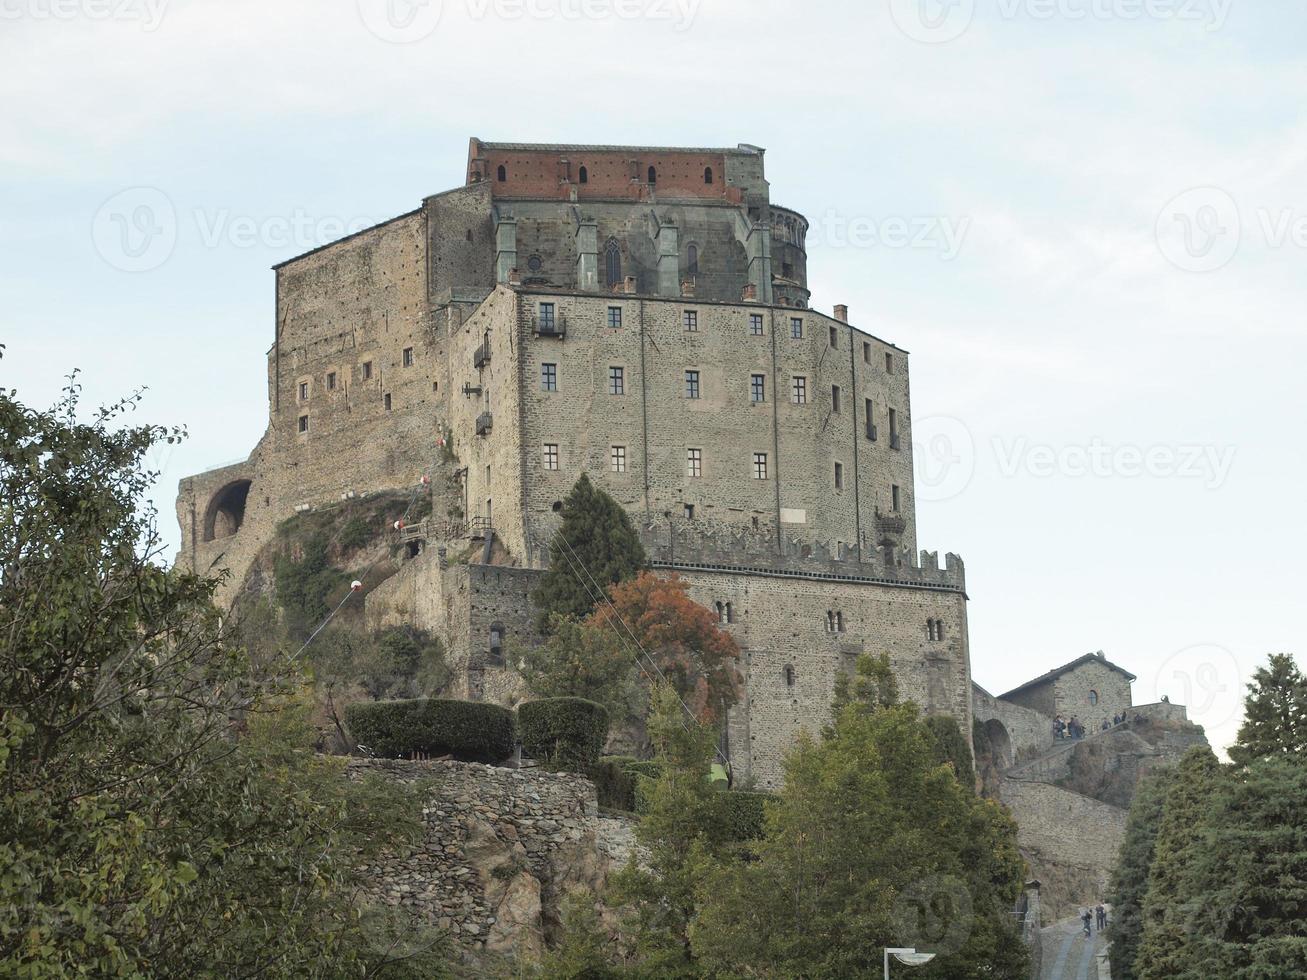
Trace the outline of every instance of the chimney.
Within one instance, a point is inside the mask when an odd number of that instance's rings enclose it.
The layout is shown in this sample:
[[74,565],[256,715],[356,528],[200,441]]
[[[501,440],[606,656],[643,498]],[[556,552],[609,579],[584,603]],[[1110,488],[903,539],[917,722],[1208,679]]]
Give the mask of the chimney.
[[516,268],[511,268],[508,273],[508,284],[511,286],[517,286],[521,285],[521,278],[519,270]]
[[623,292],[627,294],[633,294],[637,293],[637,278],[634,276],[627,276],[624,280]]
[[834,307],[834,317],[841,322],[848,323],[848,309],[847,305],[839,304]]
[[747,302],[757,302],[757,286],[752,283],[748,283],[743,287],[742,294],[742,301]]
[[695,280],[691,278],[681,281],[681,297],[695,297]]

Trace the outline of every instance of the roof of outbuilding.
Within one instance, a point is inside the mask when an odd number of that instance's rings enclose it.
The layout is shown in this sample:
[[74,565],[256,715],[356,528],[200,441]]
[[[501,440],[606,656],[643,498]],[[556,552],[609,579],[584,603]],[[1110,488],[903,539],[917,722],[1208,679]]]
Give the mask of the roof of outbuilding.
[[1089,662],[1097,663],[1116,671],[1125,676],[1130,681],[1137,680],[1136,676],[1123,668],[1107,660],[1101,651],[1096,653],[1090,653],[1082,656],[1073,661],[1054,669],[1007,692],[999,697],[1004,699],[1033,687],[1046,683]]

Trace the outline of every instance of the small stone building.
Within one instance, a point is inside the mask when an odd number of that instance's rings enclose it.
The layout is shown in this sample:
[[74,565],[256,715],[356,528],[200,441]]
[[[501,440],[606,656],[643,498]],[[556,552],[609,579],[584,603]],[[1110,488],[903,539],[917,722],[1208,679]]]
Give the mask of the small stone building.
[[1107,660],[1101,651],[1085,655],[1026,683],[1000,696],[1001,700],[1035,710],[1051,718],[1061,717],[1069,722],[1073,717],[1083,724],[1087,733],[1099,732],[1105,719],[1110,722],[1114,716],[1128,712],[1132,704],[1131,684],[1136,676]]

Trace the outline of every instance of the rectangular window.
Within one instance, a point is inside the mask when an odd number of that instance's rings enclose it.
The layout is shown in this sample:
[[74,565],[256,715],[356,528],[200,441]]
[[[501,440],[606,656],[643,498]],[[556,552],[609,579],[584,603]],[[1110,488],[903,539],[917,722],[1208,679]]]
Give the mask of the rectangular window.
[[885,369],[887,374],[893,374],[894,372],[893,354],[888,351],[885,355]]
[[613,395],[624,395],[624,368],[619,366],[611,366],[609,370],[609,393]]
[[371,361],[365,361],[362,365],[362,377],[364,381],[371,380],[373,373],[373,366]]
[[392,399],[390,393],[384,393],[384,407],[385,411],[391,411],[392,407]]
[[791,335],[793,339],[802,339],[803,335],[803,322],[802,318],[791,318]]
[[683,505],[683,512],[685,520],[693,520],[695,515],[695,508],[693,504],[688,503]]
[[750,332],[751,336],[762,336],[764,332],[763,323],[763,316],[760,314],[750,314],[749,318]]
[[802,376],[795,376],[792,380],[792,402],[795,404],[806,404],[806,378]]
[[863,342],[863,357],[864,363],[871,364],[871,359],[872,351],[870,342]]
[[615,329],[622,327],[622,307],[607,307],[607,327]]
[[328,372],[326,376],[326,386],[327,390],[335,390],[337,378],[336,372]]
[[539,324],[541,328],[552,328],[556,325],[555,308],[555,304],[550,302],[541,302],[539,305]]
[[559,449],[558,444],[544,444],[543,449],[543,462],[545,470],[559,470]]
[[687,449],[687,476],[693,478],[701,477],[702,473],[702,450],[695,448]]
[[868,398],[864,400],[864,405],[866,432],[866,438],[871,441],[876,441],[877,437],[876,427],[874,423],[874,407],[872,399]]
[[685,397],[688,399],[700,399],[700,372],[696,370],[685,370]]
[[890,441],[890,445],[892,449],[899,449],[899,440],[897,426],[897,414],[895,409],[889,409],[888,415],[889,417]]
[[757,403],[765,401],[765,375],[759,374],[753,374],[751,377],[751,401]]
[[610,452],[610,461],[612,472],[617,473],[622,473],[626,472],[626,447],[622,446],[612,446]]
[[557,391],[557,365],[554,363],[542,363],[541,368],[541,388],[545,391]]
[[837,385],[833,385],[831,397],[832,411],[835,415],[841,413],[841,388]]
[[309,430],[309,415],[303,415],[298,417],[298,431],[301,433],[307,433]]
[[301,401],[309,399],[309,386],[308,382],[300,382],[298,386],[298,396]]
[[900,487],[896,485],[891,486],[892,506],[892,510],[895,512],[899,512],[900,508]]
[[754,479],[763,480],[767,479],[767,453],[753,453],[753,463]]
[[836,326],[831,325],[829,328],[829,343],[831,348],[836,349],[838,348],[838,334]]
[[834,462],[834,479],[835,489],[840,490],[844,489],[844,475],[843,464],[839,462]]
[[412,366],[414,362],[414,350],[411,346],[402,350],[402,364],[406,367]]
[[698,326],[697,311],[693,310],[685,310],[683,313],[683,321],[684,329],[689,332],[698,332]]

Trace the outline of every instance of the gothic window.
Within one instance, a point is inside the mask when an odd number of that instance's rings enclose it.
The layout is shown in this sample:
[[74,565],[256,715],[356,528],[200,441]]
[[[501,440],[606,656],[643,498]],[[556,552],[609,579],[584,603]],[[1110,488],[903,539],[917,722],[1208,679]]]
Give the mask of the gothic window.
[[687,252],[687,272],[692,275],[697,275],[699,271],[698,246],[694,244],[689,244]]
[[714,177],[712,167],[706,167],[704,173],[704,183],[711,186],[714,182]]
[[588,184],[588,170],[584,165],[579,168],[579,183],[584,184]]
[[620,248],[616,240],[610,240],[605,247],[605,274],[607,287],[611,288],[622,282],[622,264]]
[[1097,690],[1090,690],[1089,695],[1089,701],[1090,705],[1097,705],[1099,700],[1099,696]]
[[655,185],[657,181],[657,172],[655,166],[649,166],[647,173],[647,182],[651,185]]
[[506,167],[502,164],[498,166],[497,173],[497,180],[500,182],[506,182],[507,177]]

